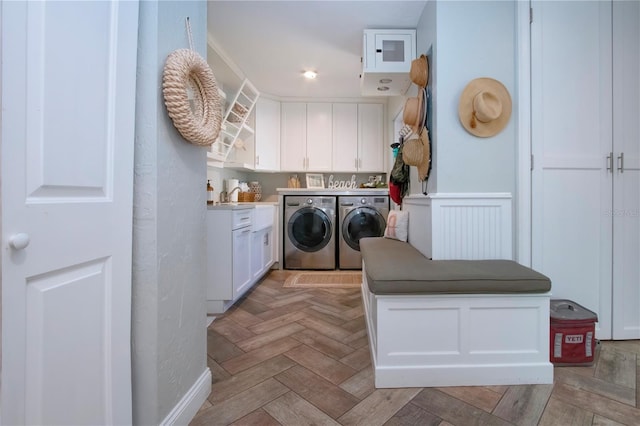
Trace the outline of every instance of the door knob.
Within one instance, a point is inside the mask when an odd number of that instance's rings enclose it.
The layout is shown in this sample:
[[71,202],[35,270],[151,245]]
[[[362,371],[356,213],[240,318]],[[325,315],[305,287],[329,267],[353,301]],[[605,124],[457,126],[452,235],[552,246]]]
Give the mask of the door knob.
[[17,250],[21,250],[25,248],[29,245],[30,241],[30,238],[28,234],[24,233],[19,233],[10,237],[9,241],[9,245],[14,249]]

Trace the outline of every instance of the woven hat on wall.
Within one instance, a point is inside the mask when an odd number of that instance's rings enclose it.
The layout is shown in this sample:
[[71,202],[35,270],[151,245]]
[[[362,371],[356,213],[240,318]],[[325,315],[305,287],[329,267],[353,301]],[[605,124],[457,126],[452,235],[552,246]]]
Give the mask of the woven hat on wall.
[[480,137],[490,137],[495,135],[502,131],[507,124],[510,118],[512,107],[512,101],[509,93],[505,86],[497,80],[490,78],[478,78],[473,80],[466,86],[461,95],[458,108],[459,118],[461,123],[466,130],[473,135]]
[[428,74],[429,70],[427,57],[423,54],[418,58],[413,60],[411,64],[410,73],[410,78],[412,82],[418,86],[423,88],[427,86],[428,78]]
[[[206,61],[196,52],[190,49],[180,49],[171,53],[166,60],[163,75],[163,94],[168,114],[176,128],[185,139],[193,144],[207,146],[213,144],[218,137],[223,119],[222,114],[222,104],[216,80],[212,71]],[[189,90],[194,94],[193,105],[189,99]]]
[[419,135],[414,135],[408,140],[404,142],[403,149],[403,158],[405,163],[411,166],[416,166],[418,171],[419,181],[425,181],[428,177],[430,166],[430,142],[428,134],[428,130],[424,127]]
[[414,97],[409,97],[405,102],[403,113],[403,123],[406,125],[411,127],[413,133],[419,133],[425,124],[426,116],[426,107],[424,90],[420,88],[418,96]]

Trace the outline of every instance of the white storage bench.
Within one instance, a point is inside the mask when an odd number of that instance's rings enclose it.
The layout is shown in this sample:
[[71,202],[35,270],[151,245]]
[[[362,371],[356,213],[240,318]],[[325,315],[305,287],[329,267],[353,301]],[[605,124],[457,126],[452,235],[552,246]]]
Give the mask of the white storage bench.
[[549,314],[551,282],[546,276],[510,260],[429,260],[408,243],[380,237],[360,239],[363,262],[362,294],[375,378],[376,388],[532,384],[553,384],[553,366],[549,359]]

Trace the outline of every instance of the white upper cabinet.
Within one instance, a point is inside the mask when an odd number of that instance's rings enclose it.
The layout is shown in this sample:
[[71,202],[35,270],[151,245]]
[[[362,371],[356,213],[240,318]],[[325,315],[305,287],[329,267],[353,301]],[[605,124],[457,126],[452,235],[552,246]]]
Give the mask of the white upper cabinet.
[[280,102],[265,98],[260,98],[256,104],[255,121],[255,170],[276,171],[280,171],[280,146],[281,106]]
[[307,151],[306,170],[313,171],[332,171],[332,103],[307,103]]
[[403,95],[411,84],[409,73],[412,60],[416,58],[416,30],[406,29],[393,30],[389,29],[381,30],[364,30],[361,84],[361,92],[363,96],[394,96]]
[[358,104],[358,171],[371,172],[382,172],[385,170],[384,165],[384,111],[383,104]]
[[315,103],[311,104],[301,103],[282,103],[281,108],[281,171],[331,171],[331,137],[332,133],[331,110],[332,105],[328,103]]
[[306,103],[281,103],[281,171],[297,171],[306,169]]
[[383,104],[375,104],[335,103],[333,107],[333,165],[332,170],[338,172],[384,172],[384,149],[383,120],[384,108]]
[[342,104],[333,104],[333,171],[355,171],[358,167],[358,105],[355,103],[346,103]]
[[416,34],[416,30],[393,30],[387,29],[383,30],[373,29],[371,30],[364,30],[364,71],[389,72],[408,72],[410,68],[411,62],[415,57],[416,45],[415,47]]

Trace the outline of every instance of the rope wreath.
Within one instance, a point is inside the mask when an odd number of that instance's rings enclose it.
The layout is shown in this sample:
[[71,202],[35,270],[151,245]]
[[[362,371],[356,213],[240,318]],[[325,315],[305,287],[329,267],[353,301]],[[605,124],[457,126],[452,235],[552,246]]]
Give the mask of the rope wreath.
[[[163,74],[163,94],[168,114],[172,120],[175,127],[186,140],[196,145],[208,146],[214,143],[219,135],[222,122],[222,106],[215,76],[205,60],[196,51],[189,49],[180,49],[171,53],[167,58]],[[188,90],[192,90],[195,96],[193,110],[188,98]]]

